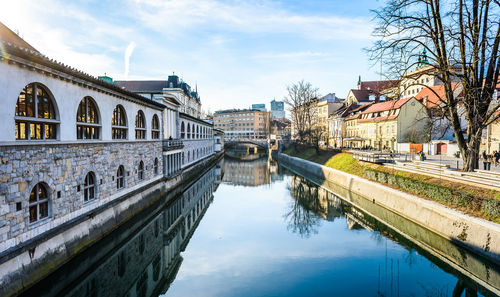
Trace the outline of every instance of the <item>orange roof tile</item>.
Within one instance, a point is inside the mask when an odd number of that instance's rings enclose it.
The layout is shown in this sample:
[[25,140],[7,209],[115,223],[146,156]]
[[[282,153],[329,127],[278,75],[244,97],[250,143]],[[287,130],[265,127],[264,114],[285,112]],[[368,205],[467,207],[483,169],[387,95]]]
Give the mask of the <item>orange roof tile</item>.
[[[438,86],[434,86],[423,88],[415,97],[416,99],[422,102],[423,102],[425,97],[427,97],[427,101],[426,106],[428,108],[433,108],[438,106],[445,102],[444,85],[436,85]],[[460,84],[461,83],[452,83],[451,87],[455,91]]]
[[404,99],[396,100],[392,100],[374,104],[361,113],[366,114],[376,112],[386,111],[389,110],[398,109],[409,100],[412,98],[406,98]]

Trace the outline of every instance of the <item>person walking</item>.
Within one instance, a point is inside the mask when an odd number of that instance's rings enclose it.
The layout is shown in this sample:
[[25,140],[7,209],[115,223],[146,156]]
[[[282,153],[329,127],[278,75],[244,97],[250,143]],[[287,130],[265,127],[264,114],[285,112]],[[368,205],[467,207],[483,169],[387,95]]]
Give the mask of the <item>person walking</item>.
[[500,153],[499,151],[495,151],[493,155],[494,159],[494,165],[496,168],[499,164],[500,160]]
[[488,154],[487,156],[486,151],[483,151],[482,155],[483,165],[483,170],[489,170],[487,169],[488,167]]
[[491,164],[493,160],[493,158],[491,154],[488,154],[487,157],[487,170],[490,171],[491,169]]

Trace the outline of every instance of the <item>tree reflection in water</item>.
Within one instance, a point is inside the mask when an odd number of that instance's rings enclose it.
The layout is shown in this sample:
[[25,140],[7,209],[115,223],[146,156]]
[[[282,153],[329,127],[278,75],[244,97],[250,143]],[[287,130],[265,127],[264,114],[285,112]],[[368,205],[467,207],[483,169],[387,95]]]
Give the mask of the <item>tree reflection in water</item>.
[[291,179],[291,185],[288,186],[291,195],[294,199],[291,201],[289,211],[284,216],[287,223],[287,229],[294,233],[298,233],[301,237],[306,238],[310,237],[311,234],[317,234],[322,218],[319,214],[328,211],[321,204],[318,198],[318,186],[298,176],[293,176]]
[[[303,238],[308,238],[313,234],[317,234],[323,219],[330,220],[341,216],[345,216],[349,230],[364,228],[375,232],[371,236],[376,237],[376,241],[381,243],[385,237],[396,242],[404,242],[403,247],[409,252],[404,256],[404,260],[410,268],[417,260],[420,249],[413,243],[403,238],[398,234],[372,217],[361,211],[348,203],[343,202],[339,197],[310,181],[298,175],[291,175],[290,182],[287,187],[292,198],[289,208],[284,217],[287,223],[287,230],[297,233]],[[476,284],[469,281],[464,281],[459,275],[455,274],[459,279],[451,293],[449,287],[433,287],[423,283],[419,283],[427,296],[432,297],[446,296],[459,297],[478,297],[478,289]],[[379,265],[379,289],[376,296],[392,296],[392,293],[399,295],[399,259],[397,262],[397,276],[392,276],[392,260],[391,258],[390,272],[391,276],[389,281],[388,275],[382,276],[385,280],[390,282],[390,294],[381,291],[380,286],[381,268]],[[434,264],[436,268],[441,266]]]

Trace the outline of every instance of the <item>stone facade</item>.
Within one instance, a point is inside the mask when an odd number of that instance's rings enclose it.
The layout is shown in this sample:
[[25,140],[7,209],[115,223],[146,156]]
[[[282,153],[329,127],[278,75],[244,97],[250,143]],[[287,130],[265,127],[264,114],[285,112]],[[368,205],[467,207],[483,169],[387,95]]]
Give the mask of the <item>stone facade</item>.
[[[209,171],[202,175],[179,196],[164,207],[144,224],[139,220],[132,230],[118,230],[111,235],[109,244],[104,244],[105,248],[113,251],[105,255],[105,260],[101,262],[88,274],[82,279],[78,279],[75,286],[72,277],[79,277],[79,274],[70,275],[69,279],[64,278],[64,283],[50,293],[55,295],[59,294],[72,297],[87,296],[154,296],[165,293],[171,280],[176,273],[176,269],[182,260],[180,255],[194,232],[206,209],[210,206],[215,189],[216,175],[216,168],[212,167]],[[99,261],[99,257],[93,257],[94,261]],[[123,240],[111,240],[115,238],[120,238]],[[84,263],[89,266],[93,263]],[[64,270],[58,273],[64,274]],[[128,237],[129,233],[134,235]]]
[[180,113],[180,137],[184,145],[181,156],[182,162],[182,167],[186,167],[210,155],[214,154],[214,138],[213,125],[200,119],[195,118],[183,113]]
[[[101,142],[73,144],[56,144],[41,146],[35,145],[13,146],[0,146],[0,251],[18,244],[120,196],[124,195],[138,186],[147,184],[156,179],[162,178],[162,141],[151,141],[131,142],[125,141],[121,142],[105,143]],[[37,183],[43,183],[49,191],[49,217],[30,224],[29,217],[29,202],[30,192]],[[96,179],[96,199],[84,202],[83,186],[86,176],[89,172],[93,172]],[[118,190],[116,181],[117,169],[122,164],[125,169],[125,183],[124,188]],[[138,166],[141,159],[144,164],[144,178],[139,180]],[[157,174],[153,171],[155,158],[159,159]]]

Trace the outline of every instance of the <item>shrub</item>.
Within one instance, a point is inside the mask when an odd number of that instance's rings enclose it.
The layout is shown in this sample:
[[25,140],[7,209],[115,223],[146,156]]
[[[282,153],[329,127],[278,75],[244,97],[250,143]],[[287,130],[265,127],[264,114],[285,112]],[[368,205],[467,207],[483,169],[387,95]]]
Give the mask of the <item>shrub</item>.
[[[404,191],[411,193],[425,196],[444,203],[451,203],[463,207],[468,207],[474,210],[479,210],[482,199],[473,196],[473,195],[449,188],[410,178],[399,175],[395,175],[385,172],[372,169],[365,169],[363,173],[364,177],[383,183],[393,185]],[[500,206],[494,206],[493,202],[489,202],[488,206],[483,206],[484,212],[493,217],[500,216]]]
[[482,208],[485,213],[489,216],[494,219],[495,218],[500,217],[500,201],[492,199],[484,199],[482,204]]

